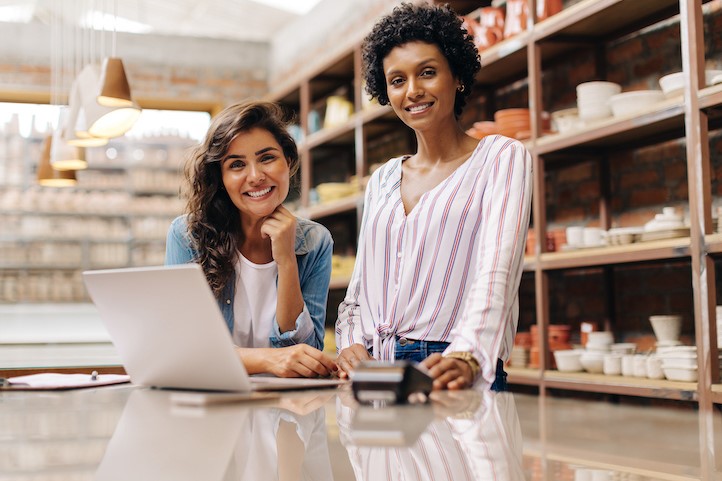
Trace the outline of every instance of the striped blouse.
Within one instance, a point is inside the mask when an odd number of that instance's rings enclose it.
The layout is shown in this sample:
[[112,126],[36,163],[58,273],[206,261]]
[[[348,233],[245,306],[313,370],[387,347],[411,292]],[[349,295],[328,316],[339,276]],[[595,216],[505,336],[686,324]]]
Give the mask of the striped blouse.
[[506,360],[510,354],[518,319],[518,288],[522,274],[524,250],[531,206],[532,182],[532,158],[521,142],[497,135],[481,140],[468,160],[437,186],[422,195],[417,205],[406,215],[400,191],[403,157],[392,159],[373,174],[367,187],[355,268],[336,323],[336,343],[339,351],[357,342],[373,350],[373,357],[382,360],[394,360],[395,338],[402,337],[418,340],[451,342],[446,351],[470,351],[481,364],[481,382],[491,385],[494,380],[497,357]]

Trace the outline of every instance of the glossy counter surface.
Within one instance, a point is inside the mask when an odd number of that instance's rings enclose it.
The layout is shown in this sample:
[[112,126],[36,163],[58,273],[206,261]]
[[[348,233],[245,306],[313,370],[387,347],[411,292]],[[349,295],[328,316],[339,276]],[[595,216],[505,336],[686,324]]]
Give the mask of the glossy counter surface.
[[[348,389],[284,393],[279,399],[202,407],[178,405],[171,400],[172,392],[123,386],[63,392],[0,392],[0,480],[42,480],[219,480],[483,480],[583,480],[683,480],[722,479],[718,474],[706,475],[700,470],[698,415],[691,409],[668,409],[474,391],[435,393],[431,405],[377,408],[357,405]],[[720,426],[718,412],[713,422]]]

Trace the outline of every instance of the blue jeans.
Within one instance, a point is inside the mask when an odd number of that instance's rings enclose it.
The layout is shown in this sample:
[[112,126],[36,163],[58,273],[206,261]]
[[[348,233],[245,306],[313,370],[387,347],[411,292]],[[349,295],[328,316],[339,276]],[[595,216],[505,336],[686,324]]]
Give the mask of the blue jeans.
[[[448,347],[449,343],[437,341],[429,341],[406,339],[408,338],[396,338],[395,349],[395,356],[396,360],[408,360],[414,362],[421,362],[433,353],[441,353]],[[497,392],[508,391],[507,380],[507,375],[503,368],[503,363],[501,359],[497,359],[496,378],[490,389]]]

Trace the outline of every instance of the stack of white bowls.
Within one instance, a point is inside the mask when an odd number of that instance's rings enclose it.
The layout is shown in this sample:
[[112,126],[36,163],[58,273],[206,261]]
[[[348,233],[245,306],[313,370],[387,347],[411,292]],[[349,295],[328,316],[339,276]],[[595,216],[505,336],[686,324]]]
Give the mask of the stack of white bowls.
[[673,346],[669,347],[661,347],[657,349],[657,355],[662,361],[662,367],[665,377],[670,380],[675,381],[695,382],[698,380],[697,359],[697,352],[695,346]]
[[580,84],[576,87],[577,95],[577,103],[579,118],[585,121],[592,121],[604,119],[612,116],[612,110],[609,102],[611,97],[621,92],[621,85],[612,82],[600,81],[593,81]]
[[594,373],[602,373],[604,370],[604,358],[610,351],[611,346],[614,341],[612,332],[608,331],[594,331],[588,333],[587,341],[584,352],[582,354],[580,359],[582,366],[587,372]]

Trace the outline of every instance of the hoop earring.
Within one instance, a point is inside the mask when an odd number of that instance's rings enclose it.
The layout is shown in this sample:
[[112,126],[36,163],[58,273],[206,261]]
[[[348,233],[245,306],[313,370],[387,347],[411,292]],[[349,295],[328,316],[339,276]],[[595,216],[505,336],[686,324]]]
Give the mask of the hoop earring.
[[464,86],[463,84],[458,87],[457,86],[457,91],[461,93],[465,91],[465,84]]

